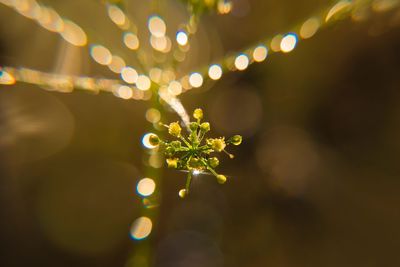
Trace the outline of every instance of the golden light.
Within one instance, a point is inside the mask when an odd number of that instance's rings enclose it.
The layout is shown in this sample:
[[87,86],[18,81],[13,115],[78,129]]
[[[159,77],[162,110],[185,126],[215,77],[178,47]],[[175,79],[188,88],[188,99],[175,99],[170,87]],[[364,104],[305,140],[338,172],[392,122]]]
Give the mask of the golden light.
[[271,41],[270,46],[272,51],[277,52],[281,51],[280,46],[283,36],[280,34],[273,37],[273,39]]
[[156,184],[153,179],[148,178],[144,178],[140,180],[137,185],[137,190],[138,194],[144,197],[147,197],[153,194],[155,190],[156,186]]
[[172,81],[168,86],[168,92],[171,94],[176,96],[181,94],[182,92],[182,86],[180,82],[176,81]]
[[146,217],[141,217],[137,219],[136,219],[132,225],[130,230],[130,234],[133,239],[136,240],[140,240],[144,239],[149,236],[152,230],[152,222],[150,218]]
[[167,69],[163,71],[162,74],[161,78],[164,83],[169,83],[171,81],[176,79],[176,76],[174,71],[170,69]]
[[197,88],[201,87],[203,84],[203,76],[199,73],[192,73],[189,77],[189,82],[192,87]]
[[93,45],[92,47],[91,45],[90,53],[93,59],[98,63],[102,65],[107,65],[111,63],[112,61],[112,55],[110,51],[105,47],[100,45]]
[[41,8],[37,3],[36,1],[32,0],[28,1],[26,0],[24,1],[12,1],[14,2],[13,4],[16,10],[22,15],[28,18],[33,19],[37,18],[41,13]]
[[176,36],[177,43],[182,46],[185,46],[188,42],[188,35],[183,31],[179,31]]
[[148,22],[148,26],[150,33],[156,37],[160,37],[158,38],[165,36],[166,32],[166,25],[163,19],[160,17],[156,15],[150,17]]
[[157,147],[158,146],[153,146],[150,142],[150,138],[152,135],[156,135],[153,133],[148,133],[144,135],[142,139],[142,143],[145,148],[149,149],[153,149]]
[[234,64],[237,69],[241,71],[246,70],[249,65],[249,59],[247,55],[243,54],[237,56]]
[[160,82],[162,75],[162,69],[158,68],[152,68],[149,72],[149,76],[151,80],[157,83]]
[[150,43],[153,48],[158,51],[164,51],[166,50],[168,46],[168,42],[166,37],[164,36],[160,37],[152,36],[150,38]]
[[315,35],[315,34],[318,30],[320,26],[320,21],[316,18],[311,18],[304,22],[302,26],[301,25],[300,34],[301,38],[306,39],[310,38]]
[[13,76],[7,72],[3,70],[0,69],[0,84],[5,85],[10,85],[15,84],[16,80],[15,80],[14,76]]
[[0,0],[0,3],[4,4],[11,7],[12,6],[14,5],[14,0]]
[[145,114],[146,120],[152,123],[157,123],[159,122],[161,118],[161,114],[160,111],[154,108],[151,108],[147,110]]
[[164,163],[164,159],[163,158],[160,154],[154,153],[155,154],[151,154],[148,160],[149,165],[153,168],[157,168],[156,169],[163,167]]
[[185,75],[187,76],[185,76],[180,79],[180,83],[181,83],[184,90],[188,90],[192,89],[192,85],[191,87],[189,80],[189,76]]
[[135,89],[134,91],[133,89],[133,94],[132,98],[136,100],[143,100],[145,98],[144,93],[144,91],[141,91],[137,89]]
[[112,58],[111,63],[108,65],[109,69],[115,73],[121,73],[122,69],[127,66],[126,65],[125,61],[121,57],[113,55]]
[[123,26],[126,22],[126,17],[124,13],[121,9],[114,5],[109,5],[108,8],[108,14],[110,18],[115,24],[119,26]]
[[296,46],[297,42],[297,35],[293,33],[292,33],[285,35],[282,40],[280,44],[280,48],[282,52],[287,53],[291,52]]
[[129,99],[132,98],[133,94],[133,90],[129,87],[124,85],[120,86],[119,86],[116,92],[116,95],[121,98],[125,99]]
[[42,27],[50,31],[55,32],[62,32],[64,28],[64,22],[57,12],[51,8],[45,7],[40,7],[42,8],[38,10],[41,12],[37,12],[41,15],[37,15],[37,20]]
[[82,28],[73,22],[68,20],[64,20],[64,28],[61,33],[60,33],[64,40],[75,46],[85,46],[87,43],[87,36],[85,32],[84,32]]
[[136,82],[136,85],[139,90],[145,91],[149,89],[150,89],[151,85],[151,80],[145,75],[139,75]]
[[132,50],[137,50],[139,48],[140,44],[139,40],[137,36],[138,35],[136,35],[132,33],[125,33],[123,39],[125,46]]
[[231,2],[219,1],[218,4],[217,8],[219,13],[222,14],[227,14],[231,12],[232,8],[232,4]]
[[344,0],[340,1],[331,8],[327,15],[325,19],[325,22],[328,22],[331,18],[339,13],[352,4],[352,2],[348,0]]
[[214,64],[209,67],[208,73],[209,77],[213,80],[219,80],[222,76],[222,69],[220,65]]
[[377,12],[384,12],[389,10],[395,7],[400,2],[397,0],[375,0],[372,4],[372,9]]
[[126,83],[133,84],[138,80],[138,74],[136,70],[134,68],[130,67],[124,67],[121,72],[121,77]]
[[267,46],[261,45],[257,47],[256,47],[253,52],[253,57],[254,61],[258,62],[262,62],[263,61],[267,58],[268,52]]

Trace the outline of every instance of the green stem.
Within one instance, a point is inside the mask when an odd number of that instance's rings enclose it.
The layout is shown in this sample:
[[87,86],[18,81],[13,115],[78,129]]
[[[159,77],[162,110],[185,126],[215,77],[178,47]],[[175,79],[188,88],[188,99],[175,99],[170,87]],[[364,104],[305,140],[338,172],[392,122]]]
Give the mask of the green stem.
[[189,194],[189,190],[191,183],[193,175],[191,171],[189,171],[188,174],[186,182],[186,188],[185,186],[186,192],[186,194]]

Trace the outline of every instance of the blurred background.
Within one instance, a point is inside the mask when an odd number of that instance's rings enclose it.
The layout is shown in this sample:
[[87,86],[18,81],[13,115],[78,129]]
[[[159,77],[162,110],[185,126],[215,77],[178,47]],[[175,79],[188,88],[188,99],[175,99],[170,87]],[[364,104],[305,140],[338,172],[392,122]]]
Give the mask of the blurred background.
[[[142,199],[135,193],[137,182],[145,176],[146,156],[141,143],[142,136],[153,128],[144,116],[151,103],[143,101],[128,101],[103,93],[97,95],[81,92],[62,94],[19,83],[13,86],[0,85],[0,264],[5,267],[34,266],[70,267],[153,266],[168,267],[271,266],[275,267],[346,266],[400,266],[400,186],[400,8],[384,13],[371,13],[361,22],[346,19],[321,31],[312,39],[302,42],[289,54],[272,54],[265,63],[253,65],[245,72],[227,74],[219,81],[183,94],[181,99],[188,112],[201,106],[213,128],[213,136],[244,135],[243,145],[230,149],[237,157],[233,160],[223,159],[219,170],[231,177],[226,185],[220,187],[212,176],[196,176],[189,199],[180,200],[176,192],[184,185],[185,174],[165,169],[157,186],[160,198],[152,233],[147,240],[133,241],[129,235],[131,224],[142,212]],[[223,16],[207,15],[202,20],[187,61],[182,65],[182,73],[201,67],[224,55],[291,28],[332,3],[328,0],[235,0],[231,14]],[[70,45],[4,5],[0,5],[0,65],[35,68],[42,71],[98,77],[119,78],[107,69],[93,63],[87,50]],[[66,17],[78,22],[93,38],[114,48],[128,61],[135,62],[133,53],[123,49],[119,30],[110,22],[100,1],[87,0],[51,1],[44,1]],[[181,1],[161,1],[159,12],[166,20],[169,34],[174,35],[179,24],[189,17]],[[145,35],[146,21],[152,11],[150,1],[128,0],[127,9]],[[162,115],[165,122],[178,121],[177,115],[168,111]],[[144,245],[147,252],[139,259]]]

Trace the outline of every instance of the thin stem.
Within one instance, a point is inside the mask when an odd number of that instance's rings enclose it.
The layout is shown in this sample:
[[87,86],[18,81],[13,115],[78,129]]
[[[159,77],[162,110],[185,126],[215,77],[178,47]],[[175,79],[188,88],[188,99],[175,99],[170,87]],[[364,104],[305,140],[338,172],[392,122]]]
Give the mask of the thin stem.
[[194,174],[190,171],[189,170],[186,182],[186,188],[185,186],[186,192],[186,194],[189,194],[189,190],[191,183],[193,175]]

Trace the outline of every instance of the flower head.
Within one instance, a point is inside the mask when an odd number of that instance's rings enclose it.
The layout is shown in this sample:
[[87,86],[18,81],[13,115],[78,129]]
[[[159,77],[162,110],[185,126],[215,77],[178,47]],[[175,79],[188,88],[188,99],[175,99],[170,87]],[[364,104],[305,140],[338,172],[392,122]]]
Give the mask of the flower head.
[[195,109],[193,113],[193,117],[197,120],[199,120],[203,119],[203,113],[202,109],[198,108],[199,109]]
[[170,134],[177,137],[180,136],[182,128],[181,130],[181,128],[178,122],[172,122],[174,123],[170,123],[169,128],[169,134]]
[[217,152],[221,152],[225,149],[226,145],[224,138],[218,138],[214,139],[208,139],[207,141],[210,145],[213,150]]
[[167,158],[166,162],[169,168],[183,170],[188,172],[187,180],[185,189],[179,190],[179,196],[183,198],[189,194],[189,189],[193,175],[205,172],[209,172],[216,177],[218,183],[222,184],[227,181],[227,176],[217,173],[215,169],[219,166],[220,160],[215,156],[211,154],[216,153],[223,152],[233,159],[233,155],[228,153],[225,149],[229,144],[238,145],[242,142],[242,136],[236,135],[225,141],[225,137],[205,139],[205,135],[210,131],[211,127],[210,122],[200,122],[203,118],[203,111],[200,109],[196,109],[193,113],[193,117],[197,120],[188,124],[188,136],[182,135],[182,129],[178,122],[174,122],[167,125],[162,124],[167,128],[170,135],[178,139],[179,140],[168,141],[160,140],[158,138],[152,138],[154,143],[159,143],[161,148]]

